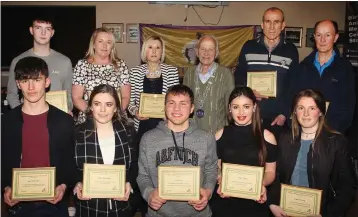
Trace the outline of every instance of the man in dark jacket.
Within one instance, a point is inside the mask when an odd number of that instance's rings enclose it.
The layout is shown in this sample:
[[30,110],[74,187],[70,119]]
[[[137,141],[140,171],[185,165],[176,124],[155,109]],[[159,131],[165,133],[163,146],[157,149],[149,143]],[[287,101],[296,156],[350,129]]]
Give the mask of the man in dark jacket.
[[[10,216],[24,217],[42,217],[46,216],[59,217],[68,217],[68,206],[62,200],[67,187],[73,184],[75,176],[74,147],[74,134],[73,121],[71,116],[56,108],[48,104],[45,100],[45,93],[50,84],[50,80],[48,72],[48,67],[45,61],[37,57],[26,57],[18,61],[15,70],[15,77],[17,86],[21,91],[24,97],[24,103],[12,110],[2,116],[1,129],[2,138],[1,143],[2,148],[1,155],[2,178],[1,182],[4,193],[3,197],[6,204],[10,206],[9,213]],[[55,174],[54,198],[46,201],[20,202],[12,198],[12,168],[38,168],[40,167],[56,167]]]
[[263,120],[263,127],[274,133],[277,140],[278,138],[282,127],[288,118],[290,101],[290,87],[293,81],[293,73],[298,65],[298,52],[296,47],[291,43],[285,41],[283,36],[281,33],[285,26],[284,15],[281,9],[273,7],[266,10],[263,17],[261,26],[264,34],[260,38],[247,41],[242,48],[238,61],[238,66],[235,72],[235,85],[247,85],[247,72],[268,71],[277,71],[277,90],[276,97],[270,98],[263,96],[258,92],[254,90],[255,95],[260,102],[259,103]]
[[349,61],[340,56],[339,50],[334,48],[334,44],[338,38],[338,26],[336,22],[329,20],[324,20],[316,23],[315,28],[315,36],[316,50],[314,51],[300,63],[299,71],[296,75],[294,89],[295,93],[308,88],[316,89],[323,93],[325,99],[329,104],[326,116],[326,119],[330,127],[344,134],[351,125],[353,119],[356,100],[355,83],[355,78],[352,65]]

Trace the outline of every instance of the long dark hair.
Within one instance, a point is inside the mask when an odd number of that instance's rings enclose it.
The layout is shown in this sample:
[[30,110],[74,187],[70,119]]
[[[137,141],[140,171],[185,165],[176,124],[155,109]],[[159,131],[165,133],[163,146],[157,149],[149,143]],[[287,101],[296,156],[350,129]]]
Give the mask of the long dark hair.
[[[248,87],[244,86],[237,86],[231,93],[229,97],[229,103],[228,108],[230,108],[230,106],[233,100],[238,97],[243,96],[247,97],[248,98],[252,101],[254,106],[256,105],[256,107],[255,111],[252,116],[252,128],[255,140],[256,143],[259,149],[259,162],[261,166],[264,166],[266,161],[266,157],[267,151],[262,131],[263,132],[261,124],[260,110],[258,105],[257,104],[256,98],[252,89]],[[230,116],[229,115],[229,119],[232,124],[234,123],[234,119]]]
[[110,85],[106,84],[102,84],[97,86],[96,86],[91,93],[90,98],[88,102],[88,107],[86,111],[86,116],[87,118],[92,120],[94,125],[94,131],[96,128],[96,123],[93,117],[93,114],[91,108],[93,100],[96,95],[100,93],[107,93],[113,97],[114,99],[117,110],[114,114],[112,118],[112,122],[119,121],[126,125],[127,121],[126,117],[122,111],[121,106],[121,104],[119,98],[118,93],[115,88]]
[[314,101],[316,105],[322,114],[319,118],[318,122],[318,127],[317,131],[315,135],[314,141],[318,140],[317,139],[321,134],[323,130],[334,133],[338,133],[338,132],[332,129],[327,125],[325,120],[326,108],[326,103],[323,95],[320,91],[311,89],[306,89],[301,91],[295,96],[291,108],[292,114],[291,112],[292,121],[291,125],[293,140],[294,140],[300,137],[301,133],[301,126],[297,119],[296,110],[298,103],[303,97],[312,98]]

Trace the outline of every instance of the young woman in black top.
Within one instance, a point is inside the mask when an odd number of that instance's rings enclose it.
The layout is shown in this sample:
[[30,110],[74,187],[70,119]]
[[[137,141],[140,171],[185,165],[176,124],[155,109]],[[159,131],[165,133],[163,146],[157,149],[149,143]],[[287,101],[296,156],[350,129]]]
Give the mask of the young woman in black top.
[[[241,86],[234,89],[229,98],[229,108],[231,124],[216,132],[217,146],[217,152],[219,160],[219,173],[217,191],[213,193],[212,199],[210,203],[213,213],[213,217],[235,217],[241,216],[248,217],[259,217],[269,216],[269,210],[265,203],[266,199],[266,186],[270,185],[273,181],[275,177],[276,161],[277,150],[275,136],[270,132],[261,128],[261,121],[259,108],[256,102],[256,98],[252,90],[248,87]],[[265,167],[265,172],[263,182],[261,199],[257,201],[239,198],[227,197],[220,191],[221,173],[221,163],[227,163]]]

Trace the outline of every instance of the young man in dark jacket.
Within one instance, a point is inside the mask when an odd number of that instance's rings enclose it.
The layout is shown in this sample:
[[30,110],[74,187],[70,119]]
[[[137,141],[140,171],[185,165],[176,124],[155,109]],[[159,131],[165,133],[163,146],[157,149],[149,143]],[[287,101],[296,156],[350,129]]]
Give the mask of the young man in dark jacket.
[[[3,197],[6,204],[10,206],[10,216],[23,217],[42,217],[46,216],[59,217],[68,217],[68,207],[66,203],[62,201],[66,189],[69,185],[73,185],[75,173],[74,150],[74,134],[73,121],[71,116],[56,108],[48,104],[45,100],[45,93],[50,84],[50,80],[48,72],[48,67],[45,61],[37,57],[26,57],[18,61],[15,70],[15,77],[17,86],[21,91],[24,97],[23,104],[10,111],[2,116],[1,129],[2,140],[1,163],[2,173],[1,182],[4,193]],[[12,168],[37,168],[40,167],[56,167],[55,182],[55,198],[45,201],[21,202],[12,199],[11,195],[12,191]]]
[[273,132],[278,140],[280,132],[287,119],[289,118],[289,108],[291,91],[290,87],[293,81],[294,70],[297,69],[298,63],[298,52],[296,47],[291,43],[285,41],[281,32],[285,27],[285,23],[283,11],[278,8],[273,7],[266,10],[263,17],[261,26],[264,34],[260,38],[247,41],[242,48],[238,61],[238,66],[235,72],[235,85],[247,85],[247,72],[260,72],[277,71],[277,90],[276,97],[270,98],[263,96],[254,89],[254,93],[259,101],[259,105],[261,109],[261,113],[263,121],[263,127]]

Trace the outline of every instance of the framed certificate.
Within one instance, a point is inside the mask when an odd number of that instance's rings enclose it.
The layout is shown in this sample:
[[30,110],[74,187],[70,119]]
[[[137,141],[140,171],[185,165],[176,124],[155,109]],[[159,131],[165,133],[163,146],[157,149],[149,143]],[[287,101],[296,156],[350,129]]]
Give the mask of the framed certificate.
[[125,190],[126,170],[125,165],[115,165],[93,164],[89,164],[85,163],[83,169],[83,187],[82,191],[83,197],[88,198],[121,198],[125,196]]
[[305,216],[316,215],[320,214],[321,203],[322,191],[320,190],[294,186],[289,185],[281,184],[281,188],[280,207],[285,211],[288,216]]
[[67,113],[68,113],[67,95],[67,91],[51,91],[47,93],[46,94],[46,101],[50,104],[54,106]]
[[252,72],[247,72],[247,86],[265,96],[272,97],[276,97],[277,87],[277,71],[264,71],[260,72],[256,71],[250,71]]
[[249,166],[236,164],[222,163],[222,171],[221,190],[224,195],[233,197],[249,199],[259,200],[261,195],[261,191],[264,173],[264,167],[259,167]]
[[55,167],[43,167],[39,168],[13,168],[12,181],[12,199],[20,201],[33,201],[46,200],[53,199],[55,195]]
[[141,93],[139,111],[139,115],[143,117],[154,118],[164,118],[165,116],[165,95],[163,94],[151,94]]
[[158,166],[158,186],[159,196],[164,199],[169,200],[187,201],[192,200],[200,200],[200,166]]

